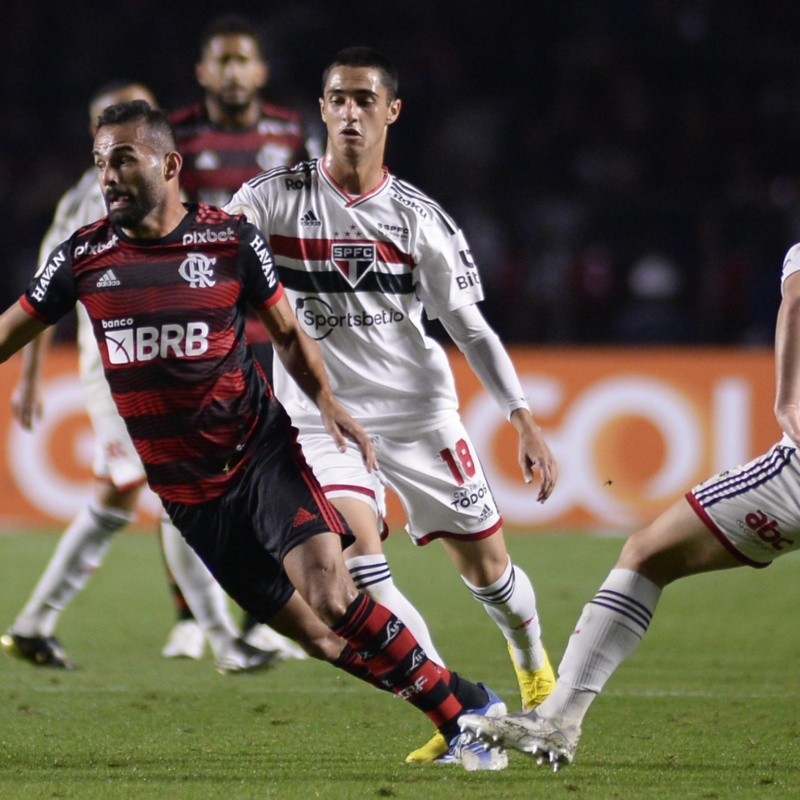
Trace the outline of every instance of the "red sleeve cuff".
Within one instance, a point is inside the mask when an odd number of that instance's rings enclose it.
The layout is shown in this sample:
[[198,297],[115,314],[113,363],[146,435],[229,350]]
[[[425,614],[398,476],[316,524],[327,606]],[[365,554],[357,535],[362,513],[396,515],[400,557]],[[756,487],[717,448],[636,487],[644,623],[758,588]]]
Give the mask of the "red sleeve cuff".
[[280,301],[284,294],[284,287],[280,282],[276,290],[259,308],[264,309],[270,308]]
[[25,295],[22,295],[19,299],[19,303],[23,310],[38,321],[44,324],[50,324],[48,320],[32,306]]

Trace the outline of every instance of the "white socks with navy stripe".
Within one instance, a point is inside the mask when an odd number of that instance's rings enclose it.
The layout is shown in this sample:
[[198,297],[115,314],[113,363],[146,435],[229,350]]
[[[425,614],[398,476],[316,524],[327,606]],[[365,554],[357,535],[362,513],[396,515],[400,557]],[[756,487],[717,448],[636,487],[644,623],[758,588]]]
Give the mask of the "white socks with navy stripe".
[[500,629],[513,651],[515,663],[521,668],[528,671],[539,669],[544,664],[544,653],[541,641],[541,631],[536,606],[536,599],[533,587],[527,575],[509,560],[506,569],[496,581],[485,587],[477,587],[461,576],[464,582],[476,600],[480,602],[488,614]]
[[347,559],[345,563],[357,589],[369,595],[372,600],[384,606],[397,616],[412,633],[430,659],[443,667],[445,663],[433,644],[428,627],[420,613],[400,591],[394,583],[389,566],[383,554],[357,556]]
[[542,717],[555,718],[579,726],[589,706],[614,671],[633,651],[646,633],[662,591],[656,584],[632,570],[616,568],[611,571],[593,599],[586,604],[571,636],[559,667],[559,676],[555,692],[536,710]]

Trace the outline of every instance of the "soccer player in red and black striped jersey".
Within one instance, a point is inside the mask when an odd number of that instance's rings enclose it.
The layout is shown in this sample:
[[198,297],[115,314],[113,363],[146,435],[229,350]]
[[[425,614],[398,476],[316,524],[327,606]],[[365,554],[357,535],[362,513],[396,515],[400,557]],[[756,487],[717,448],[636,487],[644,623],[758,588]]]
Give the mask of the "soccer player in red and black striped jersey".
[[[169,117],[183,161],[181,184],[184,196],[190,201],[223,206],[243,182],[270,168],[290,165],[320,154],[321,144],[310,136],[298,111],[264,100],[262,93],[268,82],[270,67],[265,57],[258,30],[249,20],[237,15],[224,15],[211,21],[200,36],[195,76],[203,92],[202,101],[172,111]],[[204,596],[209,577],[186,550],[176,531],[168,525],[162,525],[160,530],[165,561],[174,578],[169,582],[178,618],[163,651],[168,656],[188,654],[187,647],[199,633],[185,596]],[[246,616],[241,637],[265,650],[278,649],[284,657],[298,657],[303,655],[267,628]],[[270,377],[273,353],[266,330],[254,314],[248,313],[245,320],[246,338],[265,373]],[[224,606],[216,602],[213,606],[216,614],[224,612]],[[229,618],[222,627],[234,627]]]
[[183,161],[181,184],[184,194],[188,199],[222,207],[245,181],[270,168],[287,166],[320,154],[320,144],[307,134],[301,114],[296,110],[265,101],[261,94],[268,81],[269,65],[264,56],[257,30],[246,20],[238,16],[224,16],[211,22],[201,37],[199,59],[195,67],[196,78],[204,93],[203,101],[172,111],[169,117]]
[[466,768],[499,769],[508,763],[504,752],[461,740],[457,719],[466,711],[506,713],[503,701],[480,684],[472,684],[431,661],[398,617],[356,590],[340,554],[352,535],[307,466],[289,419],[244,342],[245,306],[252,306],[270,332],[279,359],[318,406],[326,428],[342,449],[348,437],[357,442],[370,469],[376,468],[374,450],[362,427],[345,412],[330,390],[318,346],[300,328],[277,277],[270,248],[261,233],[244,219],[206,206],[183,206],[179,185],[181,161],[166,117],[143,101],[107,107],[98,121],[93,153],[109,216],[79,229],[53,251],[22,297],[0,316],[0,360],[7,359],[81,301],[89,314],[112,395],[145,467],[151,487],[159,495],[171,519],[224,588],[246,610],[302,644],[308,652],[405,699],[421,710],[453,744],[453,753]]

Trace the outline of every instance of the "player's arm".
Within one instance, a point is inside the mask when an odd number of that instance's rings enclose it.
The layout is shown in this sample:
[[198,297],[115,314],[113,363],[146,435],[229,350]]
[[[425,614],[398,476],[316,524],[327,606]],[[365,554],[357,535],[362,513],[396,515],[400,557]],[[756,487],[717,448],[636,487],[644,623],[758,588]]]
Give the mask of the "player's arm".
[[775,341],[776,387],[775,412],[777,420],[782,430],[800,447],[800,272],[794,272],[787,277],[783,284],[783,296],[777,318]]
[[21,301],[17,301],[0,315],[0,362],[4,362],[45,330],[48,326],[34,317],[24,309]]
[[12,413],[23,429],[32,430],[34,423],[42,416],[43,406],[40,389],[40,381],[41,369],[44,357],[52,341],[55,330],[51,325],[25,346],[22,351],[22,368],[19,380],[13,390],[11,399]]
[[476,305],[472,304],[440,314],[439,319],[447,332],[465,356],[470,366],[485,387],[498,403],[519,435],[518,458],[524,479],[529,484],[533,479],[533,470],[538,469],[541,479],[537,500],[542,503],[549,497],[555,486],[558,475],[557,464],[545,440],[541,429],[531,414],[512,361],[497,335],[488,324]]
[[346,447],[345,436],[352,438],[361,449],[367,468],[371,470],[378,468],[372,444],[362,426],[351,417],[336,400],[330,388],[324,366],[321,350],[315,341],[306,335],[300,327],[285,295],[281,292],[280,299],[268,307],[256,311],[268,331],[276,354],[288,372],[300,387],[314,402],[319,410],[326,429],[336,442],[341,451]]

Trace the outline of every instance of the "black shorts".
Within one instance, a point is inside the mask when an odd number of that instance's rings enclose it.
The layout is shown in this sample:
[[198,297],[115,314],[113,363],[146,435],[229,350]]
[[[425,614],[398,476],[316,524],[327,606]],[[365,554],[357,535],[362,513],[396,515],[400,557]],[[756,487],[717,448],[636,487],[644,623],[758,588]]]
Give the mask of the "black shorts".
[[172,521],[224,589],[241,607],[261,621],[266,621],[284,606],[295,590],[282,567],[283,558],[290,550],[312,536],[331,531],[341,536],[343,549],[355,540],[342,517],[327,499],[304,458],[287,414],[274,398],[266,399],[263,418],[258,431],[248,447],[249,460],[236,487],[221,497],[202,504],[190,505],[166,502],[165,507]]

